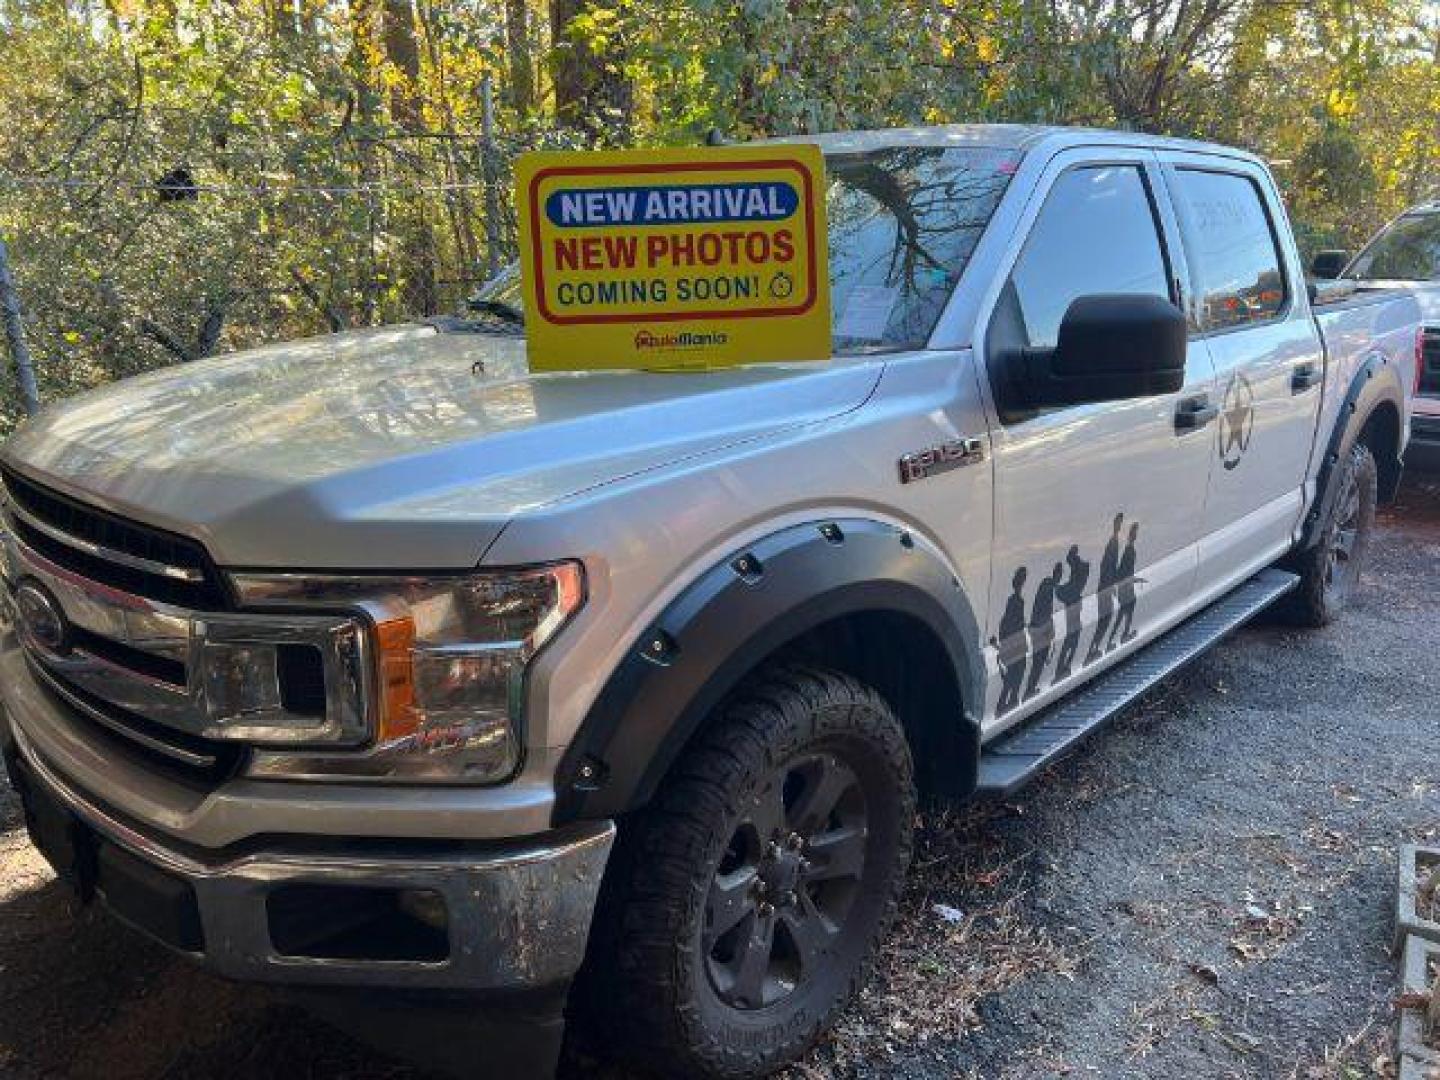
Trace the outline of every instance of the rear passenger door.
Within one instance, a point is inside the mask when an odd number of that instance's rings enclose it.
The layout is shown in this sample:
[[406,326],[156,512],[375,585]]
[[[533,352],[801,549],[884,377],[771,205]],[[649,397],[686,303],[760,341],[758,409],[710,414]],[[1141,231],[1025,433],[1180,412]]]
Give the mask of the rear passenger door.
[[[1177,413],[1206,404],[1214,381],[1204,345],[1190,345],[1183,389],[1179,393],[1045,410],[1006,422],[996,409],[992,435],[995,483],[993,561],[986,657],[991,676],[986,715],[1005,727],[1126,653],[1179,616],[1192,591],[1211,450],[1204,424],[1177,425]],[[1153,153],[1137,149],[1108,148],[1062,153],[1051,162],[1023,216],[992,307],[983,318],[980,350],[993,380],[1015,350],[1054,347],[1061,319],[1075,298],[1099,294],[1142,294],[1179,300],[1185,271],[1172,247],[1177,235]]]
[[1189,313],[1193,328],[1208,349],[1214,365],[1220,415],[1213,426],[1212,465],[1199,554],[1198,592],[1213,594],[1269,563],[1287,550],[1303,509],[1303,487],[1318,418],[1324,357],[1301,281],[1290,272],[1298,263],[1279,201],[1265,170],[1249,162],[1202,155],[1163,153],[1165,177],[1182,229],[1193,287]]

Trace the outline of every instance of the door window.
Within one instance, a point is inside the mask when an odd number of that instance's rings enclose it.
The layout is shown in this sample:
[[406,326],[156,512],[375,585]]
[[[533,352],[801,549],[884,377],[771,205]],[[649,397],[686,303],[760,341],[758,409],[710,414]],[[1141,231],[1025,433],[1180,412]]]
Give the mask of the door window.
[[1060,323],[1071,303],[1081,296],[1099,294],[1144,294],[1171,298],[1167,266],[1152,201],[1141,168],[1130,164],[1075,168],[1061,175],[1050,192],[1012,274],[1007,300],[1016,306],[1025,345],[1035,348],[1055,347]]
[[1192,237],[1188,246],[1200,280],[1200,319],[1202,330],[1226,329],[1276,318],[1285,306],[1286,286],[1275,236],[1261,193],[1253,180],[1241,175],[1183,168],[1177,171],[1177,194]]

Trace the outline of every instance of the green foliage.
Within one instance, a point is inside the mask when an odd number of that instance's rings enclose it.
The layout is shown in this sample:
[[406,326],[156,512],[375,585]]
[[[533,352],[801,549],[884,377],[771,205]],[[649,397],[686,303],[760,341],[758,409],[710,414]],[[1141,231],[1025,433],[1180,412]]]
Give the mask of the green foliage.
[[[44,399],[219,349],[448,311],[515,248],[510,169],[516,155],[537,147],[697,143],[713,128],[732,138],[902,124],[996,121],[1098,124],[1217,139],[1250,147],[1274,160],[1305,246],[1351,245],[1406,204],[1440,194],[1440,5],[1431,0],[1066,0],[548,0],[286,0],[0,0],[0,231],[12,248]],[[198,183],[194,198],[162,201],[156,181],[181,167]],[[18,410],[8,373],[0,381],[0,432],[14,425]],[[494,132],[482,141],[485,85],[493,87]]]

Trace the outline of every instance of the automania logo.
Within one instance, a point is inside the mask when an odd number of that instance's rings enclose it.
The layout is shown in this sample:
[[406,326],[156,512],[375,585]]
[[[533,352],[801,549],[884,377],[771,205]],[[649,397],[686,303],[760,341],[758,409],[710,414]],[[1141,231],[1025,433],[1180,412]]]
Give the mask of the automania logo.
[[673,333],[657,333],[647,330],[639,330],[634,337],[634,347],[638,350],[697,348],[715,346],[722,346],[728,343],[728,334],[722,332],[700,333],[685,331]]

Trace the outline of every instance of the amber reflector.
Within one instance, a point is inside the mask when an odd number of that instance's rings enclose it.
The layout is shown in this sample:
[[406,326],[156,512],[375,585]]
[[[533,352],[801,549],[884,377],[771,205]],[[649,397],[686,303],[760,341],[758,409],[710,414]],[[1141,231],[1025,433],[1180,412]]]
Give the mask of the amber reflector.
[[385,743],[414,734],[418,727],[418,719],[414,706],[414,690],[412,661],[415,633],[413,621],[407,618],[386,621],[378,624],[376,634],[380,658],[379,668],[382,702],[380,741]]

